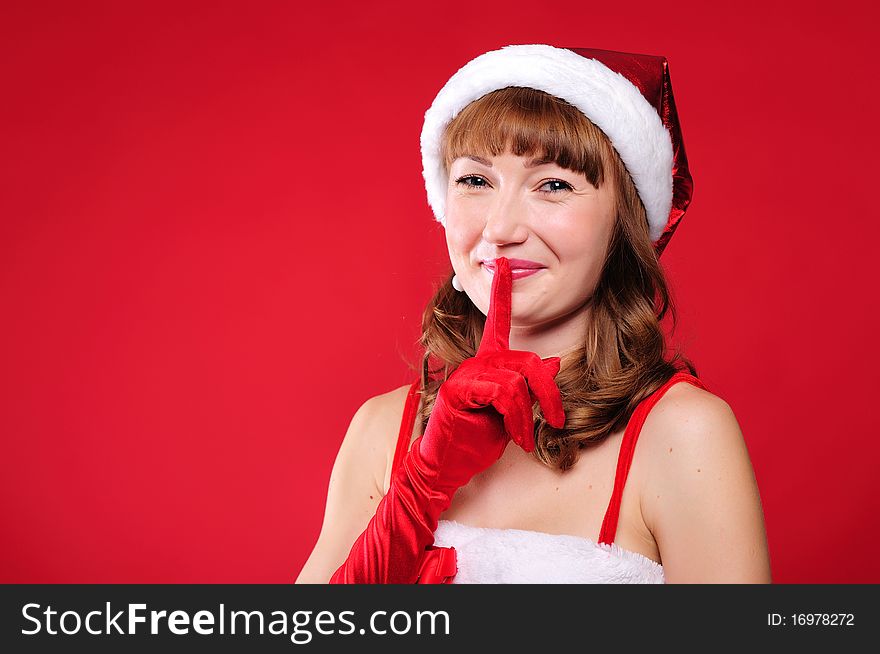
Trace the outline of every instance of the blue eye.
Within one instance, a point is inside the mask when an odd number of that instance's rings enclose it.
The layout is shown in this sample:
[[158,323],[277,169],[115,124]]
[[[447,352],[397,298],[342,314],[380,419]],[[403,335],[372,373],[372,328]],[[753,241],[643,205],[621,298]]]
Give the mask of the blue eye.
[[456,184],[462,184],[468,187],[475,188],[482,188],[484,185],[475,186],[474,184],[463,181],[466,180],[470,180],[475,179],[485,183],[485,179],[475,175],[469,175],[460,178],[456,180]]
[[547,191],[543,191],[541,192],[553,193],[557,193],[562,192],[566,190],[573,190],[572,186],[566,182],[558,179],[550,180],[541,185],[542,187],[548,184],[558,184],[563,185],[563,188],[558,188],[553,190]]
[[[485,188],[487,184],[485,179],[476,175],[469,175],[458,178],[455,182],[469,188]],[[560,185],[560,187],[539,192],[553,194],[573,190],[573,187],[567,182],[557,179],[545,181],[541,186],[552,184]],[[474,180],[480,183],[475,183],[469,180]]]

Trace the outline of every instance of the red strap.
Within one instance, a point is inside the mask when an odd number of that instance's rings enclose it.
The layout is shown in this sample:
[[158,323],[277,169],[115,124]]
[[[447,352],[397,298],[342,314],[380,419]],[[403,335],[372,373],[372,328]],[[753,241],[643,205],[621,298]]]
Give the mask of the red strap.
[[708,390],[703,382],[686,371],[678,371],[669,380],[648,397],[642,400],[633,412],[627,425],[620,449],[616,471],[616,475],[611,497],[599,535],[599,543],[612,543],[615,536],[618,522],[621,499],[638,437],[642,427],[649,412],[670,387],[679,382],[685,381],[705,390]]
[[419,399],[418,391],[420,387],[421,379],[416,379],[412,384],[409,390],[406,401],[404,413],[402,419],[391,472],[392,478],[406,453],[408,451],[418,409]]

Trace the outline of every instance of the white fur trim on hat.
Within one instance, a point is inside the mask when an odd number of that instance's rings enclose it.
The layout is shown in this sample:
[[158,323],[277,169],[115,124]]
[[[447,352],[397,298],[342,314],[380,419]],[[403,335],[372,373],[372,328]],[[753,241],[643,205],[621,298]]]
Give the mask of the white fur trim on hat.
[[440,142],[445,126],[469,103],[494,90],[510,86],[529,87],[544,91],[565,100],[579,109],[606,134],[630,173],[647,213],[650,237],[653,243],[661,236],[669,218],[673,194],[673,150],[671,137],[654,108],[628,79],[596,60],[582,56],[570,50],[542,44],[511,45],[480,55],[458,70],[445,84],[426,113],[420,140],[423,168],[428,200],[437,221],[445,226],[445,204],[448,180],[440,154]]

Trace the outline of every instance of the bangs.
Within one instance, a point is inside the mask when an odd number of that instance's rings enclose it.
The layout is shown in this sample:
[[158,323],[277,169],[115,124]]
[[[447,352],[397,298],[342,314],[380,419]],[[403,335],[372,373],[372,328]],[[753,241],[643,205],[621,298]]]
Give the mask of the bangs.
[[539,157],[554,162],[561,167],[584,175],[596,189],[605,181],[605,164],[616,155],[606,135],[578,109],[566,101],[536,89],[512,86],[490,92],[467,105],[446,127],[441,144],[440,154],[447,172],[455,159],[463,155],[496,156],[508,151],[517,156]]

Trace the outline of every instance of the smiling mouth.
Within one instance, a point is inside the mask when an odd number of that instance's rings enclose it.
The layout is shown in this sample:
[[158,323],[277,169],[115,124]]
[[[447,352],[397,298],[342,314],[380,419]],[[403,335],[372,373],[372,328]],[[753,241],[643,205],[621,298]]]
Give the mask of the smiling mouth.
[[[546,269],[547,268],[511,268],[511,276],[512,280],[516,280],[522,278],[534,275]],[[495,271],[495,266],[484,263],[481,263],[481,267],[491,275],[494,275]]]

